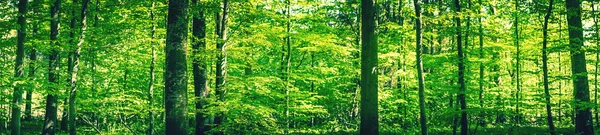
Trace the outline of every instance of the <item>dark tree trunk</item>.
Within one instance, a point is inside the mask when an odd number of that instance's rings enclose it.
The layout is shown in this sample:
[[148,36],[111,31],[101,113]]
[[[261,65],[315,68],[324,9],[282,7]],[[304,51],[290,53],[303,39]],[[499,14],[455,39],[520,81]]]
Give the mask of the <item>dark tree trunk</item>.
[[[205,56],[206,54],[206,44],[205,40],[206,32],[206,24],[204,14],[205,9],[200,9],[197,15],[193,17],[193,29],[192,33],[194,37],[192,41],[193,57],[193,67],[194,85],[195,99],[196,97],[195,107],[196,111],[195,116],[196,121],[195,130],[196,130],[195,135],[201,135],[205,134],[205,132],[210,130],[209,126],[206,125],[206,117],[201,111],[204,107],[206,103],[205,101],[207,97],[208,93],[207,88],[207,76],[206,71],[207,67],[206,62],[207,60]],[[198,0],[192,0],[194,5],[199,5]]]
[[415,23],[416,50],[415,49],[416,55],[416,61],[418,77],[418,84],[419,108],[420,112],[419,115],[420,119],[421,133],[422,135],[426,135],[428,134],[427,129],[427,122],[425,104],[424,83],[423,67],[422,58],[422,52],[423,54],[422,45],[422,31],[421,26],[422,28],[421,21],[421,8],[419,4],[419,0],[413,0],[416,18]]
[[[465,73],[465,65],[464,67],[465,56],[463,50],[462,44],[461,25],[461,21],[459,17],[455,17],[456,25],[457,44],[458,60],[458,82],[460,86],[458,95],[457,99],[460,104],[461,120],[460,118],[461,130],[461,135],[467,135],[468,133],[468,123],[466,110],[467,108],[465,96],[466,92],[465,79],[464,71]],[[454,0],[455,12],[460,13],[461,11],[460,4],[459,0]]]
[[[72,0],[72,4],[70,24],[69,27],[70,27],[69,32],[69,41],[68,46],[69,44],[67,59],[67,71],[70,75],[72,77],[74,62],[73,64],[73,59],[75,52],[74,53],[75,49],[74,46],[76,37],[75,36],[76,32],[75,27],[77,21],[76,10],[76,5],[78,1],[79,0]],[[69,89],[64,91],[66,92],[64,93],[69,93],[68,95],[69,96],[64,98],[63,106],[62,119],[61,117],[60,130],[62,131],[66,131],[68,130],[69,118],[69,106],[68,108],[69,102],[68,97],[70,97],[70,90],[73,86],[72,82],[72,78],[68,78],[70,79],[67,79],[67,86]]]
[[187,47],[188,25],[188,17],[189,0],[170,0],[168,4],[168,19],[167,26],[166,45],[165,50],[166,54],[165,85],[165,98],[166,122],[166,133],[172,134],[183,135],[189,134],[187,112],[188,114],[187,105],[187,68],[186,55]]
[[[26,35],[26,30],[27,24],[26,19],[28,0],[19,0],[18,9],[19,13],[18,14],[18,23],[19,25],[17,46],[16,55],[16,59],[14,71],[15,74],[13,79],[18,80],[22,79],[24,74],[23,69],[24,57],[24,46]],[[12,103],[11,109],[12,107],[11,122],[11,135],[21,135],[21,108],[22,100],[23,88],[22,84],[18,84],[14,87]]]
[[[52,48],[49,56],[48,79],[50,83],[57,85],[58,83],[60,62],[59,51],[58,47],[60,46],[59,42],[57,38],[60,32],[58,27],[60,22],[60,10],[61,0],[55,0],[55,1],[51,8],[50,14],[51,18],[50,35],[51,44],[55,48]],[[57,103],[58,96],[54,94],[58,90],[53,86],[49,86],[49,94],[47,95],[45,113],[44,123],[42,133],[42,135],[53,135],[55,134],[57,118],[57,107],[58,101]]]
[[[35,77],[36,65],[37,57],[36,44],[33,44],[30,51],[30,57],[29,66],[29,78],[31,81],[35,81]],[[34,84],[31,88],[26,91],[26,99],[25,116],[25,120],[32,120],[32,98],[33,90],[37,88],[35,86]],[[33,10],[33,14],[35,15],[39,14],[38,8],[39,9],[42,2],[41,0],[34,0],[31,6]],[[33,26],[33,31],[32,31],[34,36],[38,36],[39,34],[39,21],[35,19]]]
[[580,0],[566,0],[567,16],[569,35],[571,59],[571,66],[573,78],[574,94],[574,99],[575,105],[574,109],[575,113],[575,123],[576,133],[579,134],[589,135],[594,134],[593,126],[591,116],[591,109],[588,107],[584,107],[585,105],[590,103],[590,97],[587,72],[586,66],[585,51],[582,49],[584,41],[582,24],[581,15],[582,9]]
[[379,134],[378,96],[378,76],[377,72],[378,52],[377,34],[375,32],[377,25],[375,18],[376,8],[373,0],[362,0],[361,9],[362,9],[361,16],[362,24],[361,28],[362,32],[361,39],[362,46],[361,57],[361,92],[360,90],[361,99],[360,110],[361,108],[360,119],[360,134],[367,135],[377,135]]
[[546,15],[545,15],[544,19],[543,30],[543,46],[542,50],[543,68],[543,78],[544,88],[546,103],[547,119],[550,132],[551,135],[555,135],[555,127],[553,121],[551,105],[551,96],[549,91],[548,72],[548,63],[547,65],[548,57],[547,47],[548,33],[548,22],[551,16],[553,5],[553,0],[550,0]]
[[598,19],[597,15],[595,6],[595,2],[592,1],[592,12],[596,14],[594,14],[594,24],[596,36],[595,35],[596,45],[596,49],[595,53],[596,53],[595,72],[595,79],[594,99],[594,104],[596,105],[594,108],[595,115],[596,127],[600,127],[600,120],[598,114],[599,114],[598,109],[598,105],[597,107],[598,101],[597,103],[598,97],[598,73],[600,54],[600,31],[599,33],[600,30],[597,23]]

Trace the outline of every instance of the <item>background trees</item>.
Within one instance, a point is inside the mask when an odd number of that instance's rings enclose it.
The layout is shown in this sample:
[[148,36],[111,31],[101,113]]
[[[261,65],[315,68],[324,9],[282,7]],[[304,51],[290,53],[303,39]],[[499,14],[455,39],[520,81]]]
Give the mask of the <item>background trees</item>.
[[[591,121],[591,115],[596,113],[596,94],[589,94],[590,90],[596,91],[596,83],[587,83],[588,90],[582,89],[587,81],[596,81],[597,72],[586,72],[581,69],[596,69],[597,53],[598,34],[594,22],[598,5],[585,0],[579,6],[567,7],[568,1],[553,1],[550,11],[550,0],[530,1],[521,0],[479,1],[459,0],[451,1],[433,0],[411,1],[381,0],[371,4],[356,0],[336,1],[258,0],[240,1],[198,0],[186,7],[176,8],[163,0],[146,1],[132,0],[90,0],[85,14],[89,27],[83,26],[80,13],[83,1],[32,1],[26,13],[26,27],[19,26],[19,2],[15,0],[0,1],[0,134],[10,132],[11,117],[15,87],[20,87],[27,93],[21,105],[32,117],[22,120],[22,134],[51,134],[61,126],[56,122],[69,112],[68,101],[78,101],[69,124],[77,124],[76,133],[83,134],[164,134],[168,128],[165,108],[182,110],[187,109],[189,113],[181,113],[182,118],[188,119],[189,126],[180,128],[182,132],[236,134],[342,134],[362,132],[361,125],[383,134],[414,134],[422,131],[419,119],[426,118],[429,134],[451,134],[454,126],[455,133],[472,134],[488,134],[495,132],[520,134],[549,132],[548,123],[551,117],[557,134],[574,134],[577,121]],[[68,100],[71,87],[68,57],[82,38],[77,76],[77,95]],[[20,28],[25,28],[22,69],[27,78],[15,78]],[[163,94],[173,89],[168,84],[178,85],[177,102],[195,103],[172,108],[170,97]],[[177,41],[167,35],[167,28],[183,22],[190,23],[191,28],[179,27]],[[189,12],[178,21],[169,21],[169,7]],[[580,17],[581,30],[571,26],[567,15]],[[177,75],[176,81],[189,83],[155,83],[170,80],[166,75]],[[178,58],[167,60],[167,50],[176,50]],[[585,96],[570,93],[587,91],[592,100],[585,102]],[[60,22],[68,22],[76,17],[75,25],[58,27]],[[372,44],[377,44],[377,52],[362,49]],[[568,31],[581,32],[579,37],[567,37]],[[418,58],[422,58],[422,80],[419,76]],[[415,33],[418,29],[421,25],[421,43]],[[361,124],[361,119],[368,120],[379,124]],[[378,40],[365,40],[360,37],[376,36]],[[590,118],[573,115],[587,112]],[[59,31],[74,31],[74,37]],[[80,37],[81,29],[85,27],[85,38]],[[420,57],[415,52],[417,47],[422,47]],[[415,12],[415,4],[420,5],[421,12]],[[169,68],[172,62],[178,63],[176,68]],[[168,74],[171,69],[177,69],[178,73]],[[376,120],[362,115],[379,116]],[[571,53],[579,55],[571,61]],[[576,132],[592,132],[587,128]],[[370,99],[372,105],[361,103]],[[362,17],[377,23],[367,23]],[[165,47],[177,43],[176,48]],[[360,59],[372,55],[368,61]],[[368,98],[363,92],[372,92]],[[580,15],[567,13],[579,11]],[[572,82],[572,77],[582,80]],[[363,74],[373,78],[364,79]],[[183,48],[184,43],[192,47]],[[542,48],[546,39],[546,49]]]

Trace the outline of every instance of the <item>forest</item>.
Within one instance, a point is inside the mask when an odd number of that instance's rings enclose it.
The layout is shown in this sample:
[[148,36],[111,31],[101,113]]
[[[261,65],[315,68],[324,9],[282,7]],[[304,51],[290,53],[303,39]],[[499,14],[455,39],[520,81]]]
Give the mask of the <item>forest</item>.
[[600,112],[598,103],[600,51],[599,0],[0,0],[0,134],[23,135],[89,134],[108,135],[132,134],[163,135],[287,134],[304,135],[330,134],[391,135],[562,135],[600,135]]

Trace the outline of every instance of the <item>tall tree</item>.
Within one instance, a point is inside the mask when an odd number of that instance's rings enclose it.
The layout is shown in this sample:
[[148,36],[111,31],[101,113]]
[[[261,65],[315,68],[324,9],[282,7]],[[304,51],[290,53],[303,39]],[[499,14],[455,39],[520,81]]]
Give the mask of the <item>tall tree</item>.
[[90,0],[83,0],[82,2],[81,15],[80,13],[81,18],[80,22],[81,24],[79,40],[73,53],[73,70],[71,76],[71,87],[69,99],[69,115],[68,113],[69,121],[69,131],[70,135],[75,135],[76,133],[76,123],[75,119],[77,115],[76,108],[77,85],[77,74],[79,70],[79,66],[81,47],[84,42],[85,38],[85,32],[87,28],[86,15],[87,8],[89,1]]
[[[193,29],[192,33],[194,37],[192,46],[193,58],[193,65],[194,89],[196,101],[195,104],[196,114],[195,112],[196,124],[195,128],[196,130],[195,135],[203,135],[205,132],[210,130],[206,124],[206,117],[201,111],[204,107],[206,103],[204,98],[207,98],[208,93],[207,86],[207,76],[206,71],[207,67],[206,62],[207,60],[205,56],[206,48],[206,44],[205,40],[206,34],[206,25],[204,13],[204,7],[198,11],[194,11],[193,24]],[[198,2],[198,0],[192,0],[194,6],[201,6]]]
[[573,77],[574,95],[574,100],[575,104],[573,108],[575,112],[575,123],[576,133],[579,134],[590,135],[594,133],[591,116],[591,111],[590,107],[585,106],[590,103],[590,96],[588,82],[588,78],[586,66],[585,52],[582,48],[584,43],[582,23],[581,16],[582,9],[580,0],[566,0],[567,15],[567,19],[569,35],[569,44],[571,56],[571,68]]
[[188,16],[189,0],[170,0],[168,3],[168,18],[167,22],[166,45],[165,49],[166,53],[166,57],[165,61],[166,65],[165,72],[165,96],[166,124],[166,133],[173,134],[185,135],[189,134],[187,112],[188,114],[187,105],[187,68],[186,55],[187,47],[188,25]]
[[[154,102],[154,97],[153,93],[155,80],[155,73],[156,57],[155,44],[154,40],[150,41],[152,53],[151,56],[151,61],[149,69],[150,78],[148,92],[148,96],[149,104],[150,108],[148,112],[149,114],[148,116],[149,126],[147,130],[147,134],[149,135],[153,135],[155,134],[154,129],[154,112],[152,106],[153,108]],[[154,12],[155,4],[153,0],[152,2],[150,12],[150,17],[152,21],[151,34],[151,38],[156,40],[156,32],[155,17]]]
[[600,30],[598,26],[598,17],[596,11],[595,3],[593,0],[591,5],[592,7],[592,13],[594,13],[594,21],[595,33],[596,49],[595,54],[596,52],[595,71],[594,77],[595,82],[594,87],[595,85],[594,92],[594,104],[596,105],[594,108],[595,115],[596,127],[600,127],[600,123],[598,108],[597,103],[598,105],[597,99],[598,101],[598,70],[600,61],[600,39],[599,41],[600,35]]
[[[24,55],[24,46],[26,39],[26,30],[27,24],[26,19],[28,0],[19,0],[18,9],[19,13],[18,14],[18,25],[19,23],[18,36],[15,66],[14,71],[15,75],[14,76],[15,81],[21,81],[23,76],[23,64],[25,56]],[[13,103],[12,107],[11,122],[11,135],[21,135],[21,105],[22,101],[23,89],[22,83],[17,82],[14,87],[12,103]]]
[[424,83],[423,67],[422,58],[422,52],[423,54],[422,45],[422,40],[421,9],[420,5],[419,0],[413,0],[416,18],[415,19],[415,26],[416,48],[416,61],[418,77],[417,76],[418,82],[418,87],[419,105],[420,113],[419,113],[421,129],[421,134],[423,135],[427,135],[427,122],[425,104]]
[[54,4],[51,7],[50,14],[51,20],[50,29],[50,33],[51,47],[51,52],[48,59],[49,59],[48,74],[48,79],[51,84],[49,88],[49,92],[47,96],[46,103],[44,123],[43,128],[42,135],[54,135],[56,126],[57,118],[57,101],[58,97],[56,94],[59,76],[60,58],[59,54],[59,50],[60,44],[57,38],[60,33],[59,29],[60,19],[60,12],[61,0],[55,0]]
[[546,15],[545,15],[544,19],[543,30],[543,42],[542,51],[543,71],[543,81],[546,104],[547,118],[549,128],[550,132],[551,135],[555,135],[555,129],[553,121],[551,105],[551,96],[549,91],[548,72],[548,63],[547,65],[548,57],[547,47],[548,37],[548,22],[551,16],[553,5],[553,0],[550,0]]
[[[215,91],[217,98],[220,102],[225,102],[225,97],[226,91],[225,84],[226,86],[227,64],[227,54],[226,50],[227,44],[227,27],[229,8],[229,0],[223,0],[222,14],[217,13],[216,33],[218,37],[216,48],[217,48],[217,52],[216,75],[216,84]],[[224,113],[221,113],[216,115],[213,123],[219,127],[224,120]],[[223,132],[218,132],[221,133]]]
[[520,125],[519,124],[521,119],[520,110],[520,100],[521,96],[520,69],[520,51],[521,53],[519,42],[519,25],[518,27],[519,21],[519,0],[515,0],[515,16],[514,14],[515,19],[514,23],[515,31],[514,30],[515,36],[516,56],[516,72],[515,70],[516,78],[516,92],[515,96],[516,100],[516,105],[515,112],[516,110],[515,123],[512,124]]
[[361,28],[362,32],[361,39],[362,48],[361,46],[361,90],[360,92],[361,98],[360,110],[361,108],[360,119],[360,134],[367,135],[377,135],[379,134],[378,96],[378,76],[377,72],[378,54],[378,42],[377,44],[378,37],[375,31],[377,26],[376,18],[376,10],[374,0],[361,0],[361,10],[362,8],[361,17],[362,23]]
[[290,109],[290,93],[289,95],[290,89],[290,78],[291,74],[290,73],[291,62],[291,24],[290,16],[291,12],[291,5],[290,0],[286,0],[286,35],[285,39],[287,51],[286,49],[285,55],[285,64],[286,62],[284,74],[285,92],[285,125],[284,134],[288,134],[288,131],[290,127],[290,115],[289,117]]
[[[34,43],[31,48],[29,53],[29,78],[31,81],[35,81],[35,73],[36,69],[37,53],[36,46]],[[34,88],[35,90],[35,85],[26,91],[25,121],[26,120],[31,120],[32,118],[32,96]],[[34,0],[31,6],[33,14],[35,15],[39,14],[39,9],[41,5],[42,1],[43,0]],[[32,33],[34,37],[39,35],[39,22],[36,18],[34,21]]]
[[[71,12],[69,28],[69,40],[68,44],[69,48],[66,50],[68,50],[67,61],[67,71],[70,75],[72,77],[74,66],[73,58],[76,50],[76,45],[75,41],[76,39],[75,35],[76,33],[76,29],[77,17],[76,12],[78,0],[72,0],[71,7]],[[70,91],[73,87],[72,78],[68,78],[67,81],[67,85],[69,88],[64,92],[69,94],[68,95],[68,96],[64,98],[64,100],[63,104],[64,104],[61,121],[60,126],[60,130],[62,131],[66,131],[68,130],[69,118],[69,106],[68,108],[69,103]]]
[[[467,135],[468,133],[468,125],[467,114],[466,110],[467,108],[465,96],[466,92],[465,79],[465,73],[464,75],[465,69],[464,62],[465,56],[463,50],[462,44],[461,25],[461,20],[459,16],[455,16],[454,18],[456,23],[456,34],[457,38],[456,39],[458,58],[458,76],[459,90],[457,99],[460,104],[460,109],[461,117],[460,121],[461,125],[461,135]],[[456,11],[460,16],[461,11],[460,2],[459,0],[454,0],[455,13]]]

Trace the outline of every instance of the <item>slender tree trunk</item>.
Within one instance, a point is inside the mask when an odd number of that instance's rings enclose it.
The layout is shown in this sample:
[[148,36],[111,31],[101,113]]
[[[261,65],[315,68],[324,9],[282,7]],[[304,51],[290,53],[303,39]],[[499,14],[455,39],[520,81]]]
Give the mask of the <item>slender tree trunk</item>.
[[[150,106],[148,118],[149,123],[149,127],[147,130],[147,135],[154,135],[154,110],[153,112],[154,99],[153,92],[154,88],[155,74],[156,56],[155,45],[156,43],[152,41],[151,44],[152,55],[150,67],[150,77],[148,93],[149,106]],[[153,0],[151,7],[150,13],[150,17],[153,23],[152,24],[151,33],[151,37],[154,41],[156,38],[156,27],[154,23],[155,20],[154,11],[155,4]]]
[[594,13],[594,22],[596,37],[596,52],[595,73],[595,79],[594,99],[594,104],[596,105],[594,108],[595,115],[596,127],[600,127],[600,120],[598,114],[598,105],[597,107],[598,101],[597,103],[598,97],[598,69],[600,57],[600,50],[599,52],[600,46],[600,32],[598,24],[598,17],[596,11],[595,4],[596,3],[592,1],[592,13]]
[[[28,0],[19,0],[18,9],[19,13],[18,14],[18,23],[19,25],[17,46],[16,55],[16,59],[14,71],[15,75],[14,76],[14,80],[17,81],[21,80],[24,74],[23,69],[24,57],[24,47],[26,36],[26,30],[27,24],[26,19]],[[12,103],[13,103],[12,107],[11,122],[11,135],[21,135],[21,108],[22,100],[23,88],[22,84],[18,84],[14,87]]]
[[288,131],[291,126],[290,123],[291,123],[289,114],[290,112],[290,98],[289,93],[290,85],[290,81],[291,53],[291,31],[290,33],[291,27],[291,22],[290,18],[291,10],[291,5],[290,0],[286,0],[286,28],[286,34],[287,32],[286,41],[287,50],[286,54],[285,79],[285,94],[286,100],[285,115],[286,123],[285,121],[286,126],[284,130],[284,134],[288,134],[289,131]]
[[[465,76],[464,74],[465,70],[464,62],[465,56],[463,51],[462,42],[461,28],[460,17],[455,17],[456,24],[457,44],[458,60],[459,58],[458,65],[458,82],[460,86],[459,89],[458,97],[458,101],[460,104],[461,120],[460,118],[461,128],[461,135],[467,135],[468,133],[468,123],[466,110],[467,108],[465,96],[466,95]],[[455,12],[460,13],[461,11],[460,4],[459,0],[454,0]]]
[[[558,86],[559,91],[558,98],[559,96],[558,111],[558,118],[557,120],[559,124],[562,120],[563,115],[562,112],[562,98],[560,97],[564,96],[562,94],[562,87],[563,81],[561,78],[559,81],[559,86]],[[561,54],[562,54],[560,50],[558,53],[558,69],[560,74],[561,74],[563,73],[562,69],[561,58],[562,57]],[[562,23],[559,23],[559,33],[558,31],[559,37],[558,35],[559,42],[557,43],[562,44],[562,32],[563,31],[562,27]],[[562,17],[558,17],[559,22],[563,22],[562,19],[559,19]]]
[[361,111],[360,116],[360,134],[367,135],[379,135],[378,94],[378,76],[377,72],[378,54],[377,34],[375,32],[377,25],[375,18],[376,14],[375,4],[373,0],[361,0],[361,10],[362,8],[361,17],[362,23],[361,27],[362,31],[361,40],[362,45],[361,58],[361,102],[360,107]]
[[165,86],[165,96],[166,126],[166,133],[172,134],[183,135],[189,134],[187,112],[188,114],[187,106],[187,68],[186,55],[187,47],[188,25],[188,17],[189,0],[170,0],[168,4],[168,16],[166,42],[167,44],[165,48],[166,53]]
[[[70,75],[72,77],[74,63],[73,62],[73,57],[75,53],[75,38],[76,40],[75,34],[76,30],[75,26],[77,21],[76,10],[76,5],[78,1],[79,0],[72,0],[71,14],[69,36],[69,41],[68,46],[69,44],[67,59],[67,71]],[[60,126],[60,130],[62,131],[66,131],[68,130],[69,118],[69,106],[70,88],[71,90],[73,86],[72,81],[73,78],[69,78],[68,80],[67,78],[67,85],[69,89],[69,90],[65,90],[65,93],[69,93],[68,96],[63,99],[63,109],[61,121]]]
[[[215,90],[217,98],[220,102],[226,102],[225,97],[226,91],[225,84],[226,86],[227,58],[226,48],[227,46],[227,27],[229,7],[229,0],[223,0],[222,14],[217,14],[217,25],[216,29],[219,39],[217,42],[217,47],[216,80],[216,85]],[[225,113],[221,112],[215,117],[214,124],[220,126],[223,121],[225,117]],[[216,134],[223,134],[223,131],[220,131]]]
[[[197,135],[203,135],[205,132],[210,130],[208,126],[205,125],[206,118],[201,111],[204,107],[206,103],[205,101],[208,95],[207,86],[206,62],[207,60],[205,56],[206,48],[205,35],[206,37],[206,24],[204,14],[204,8],[199,10],[197,15],[193,17],[193,29],[192,33],[194,37],[192,41],[193,57],[193,71],[194,81],[195,103],[196,111],[195,116],[196,120],[195,133]],[[192,0],[193,4],[197,7],[199,5],[198,0]]]
[[[35,81],[35,74],[37,57],[37,53],[36,48],[37,44],[32,44],[32,46],[30,51],[29,72],[29,77],[30,81]],[[25,120],[32,120],[32,98],[33,90],[37,88],[35,86],[34,84],[31,88],[26,91],[26,99],[25,116]],[[31,6],[33,10],[33,14],[35,15],[39,14],[38,8],[39,9],[42,2],[41,0],[34,0]],[[35,19],[33,26],[33,31],[32,31],[34,36],[38,36],[39,34],[39,21]]]
[[[96,78],[96,48],[92,47],[90,47],[89,50],[90,50],[91,60],[90,59],[92,73],[91,74],[91,80],[92,82],[91,87],[92,97],[96,97],[97,96],[96,83],[97,83]],[[96,28],[97,28],[98,25],[99,15],[100,14],[99,9],[100,4],[99,0],[96,0],[95,6],[95,10],[93,27]],[[90,125],[95,126],[99,126],[97,122],[97,116],[96,112],[91,112],[92,114],[91,118]],[[94,36],[91,37],[92,43],[93,41],[96,45],[98,42],[98,40],[94,40]],[[97,102],[93,102],[92,106],[93,105],[95,107],[99,107]]]
[[550,0],[546,15],[545,15],[544,19],[543,30],[543,46],[542,50],[543,68],[543,78],[544,88],[546,103],[547,119],[550,132],[551,135],[555,135],[555,127],[553,121],[551,105],[551,96],[549,91],[548,70],[548,63],[547,65],[548,57],[547,47],[548,35],[548,22],[551,16],[553,5],[553,0]]
[[520,80],[520,54],[519,35],[519,28],[518,26],[519,22],[518,18],[519,14],[518,15],[519,9],[519,0],[515,0],[515,12],[516,12],[514,25],[515,29],[515,36],[516,56],[516,72],[515,70],[516,78],[516,103],[516,108],[515,124],[518,126],[520,124],[521,118],[519,107],[520,107],[521,89]]
[[416,61],[418,76],[418,85],[419,107],[420,113],[419,118],[420,116],[421,133],[422,135],[426,135],[428,134],[427,129],[427,122],[425,105],[424,82],[423,68],[422,57],[422,45],[421,12],[421,8],[419,4],[419,0],[415,0],[413,1],[414,5],[416,18],[415,22],[415,26],[416,48],[415,53],[416,51]]
[[54,84],[49,87],[49,94],[47,95],[45,113],[44,123],[42,133],[42,135],[54,135],[55,133],[57,118],[57,97],[56,93],[57,89],[54,85],[58,85],[59,74],[60,60],[59,51],[58,47],[60,47],[59,40],[58,42],[57,38],[60,33],[59,29],[60,19],[60,10],[61,0],[56,0],[51,7],[50,14],[51,19],[50,34],[51,45],[53,45],[49,56],[48,79],[50,83]]
[[[482,109],[484,109],[484,68],[483,62],[480,62],[479,65],[479,98],[479,107]],[[483,25],[482,18],[484,17],[478,17],[479,27],[478,29],[479,33],[479,57],[480,59],[484,59],[484,50],[483,52],[484,39],[483,34],[484,36],[483,29]],[[480,125],[484,126],[485,124],[485,116],[482,112],[480,115],[480,117],[478,123],[478,125]],[[479,8],[476,12],[480,13],[482,12],[481,9],[483,6],[482,0],[478,0]]]
[[573,79],[574,89],[574,99],[575,123],[576,133],[579,134],[589,135],[594,134],[594,131],[591,116],[591,109],[583,106],[590,103],[590,95],[589,91],[587,71],[586,66],[585,51],[582,50],[583,44],[583,32],[581,16],[582,9],[580,0],[566,0],[567,16],[567,21],[568,23],[571,59],[571,63]]

